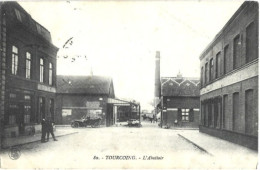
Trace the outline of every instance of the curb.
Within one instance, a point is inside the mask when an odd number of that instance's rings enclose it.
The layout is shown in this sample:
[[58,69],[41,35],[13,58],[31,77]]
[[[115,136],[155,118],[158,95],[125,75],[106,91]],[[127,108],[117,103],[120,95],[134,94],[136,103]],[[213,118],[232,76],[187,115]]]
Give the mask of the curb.
[[185,137],[179,134],[177,135],[179,136],[185,140],[190,143],[203,152],[211,156],[215,156],[207,151],[207,150],[193,142]]
[[[6,147],[2,147],[3,150],[6,149],[14,147],[18,147],[24,145],[33,143],[41,141],[41,139],[37,139],[37,140],[25,143],[18,144],[11,146]],[[54,136],[58,138],[59,137],[66,136],[78,133],[79,132],[74,132],[66,134],[65,134]]]

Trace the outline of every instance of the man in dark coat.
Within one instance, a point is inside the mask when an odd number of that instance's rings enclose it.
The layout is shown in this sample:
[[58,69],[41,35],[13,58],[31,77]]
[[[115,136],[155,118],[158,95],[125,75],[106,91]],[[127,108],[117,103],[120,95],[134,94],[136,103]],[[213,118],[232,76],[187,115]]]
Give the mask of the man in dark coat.
[[52,120],[50,119],[52,118],[48,118],[47,121],[47,141],[49,141],[49,134],[51,134],[54,141],[57,141],[57,139],[56,139],[54,134],[53,131],[53,126],[54,124]]
[[42,127],[42,132],[41,141],[42,143],[47,142],[45,140],[47,129],[47,123],[45,119],[46,118],[43,118],[41,123]]

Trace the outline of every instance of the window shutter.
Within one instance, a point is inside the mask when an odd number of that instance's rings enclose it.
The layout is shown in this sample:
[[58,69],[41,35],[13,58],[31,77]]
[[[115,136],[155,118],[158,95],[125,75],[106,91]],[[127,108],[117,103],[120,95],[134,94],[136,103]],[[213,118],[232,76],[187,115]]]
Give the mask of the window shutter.
[[194,120],[194,113],[193,109],[190,109],[189,114],[189,118],[190,122],[193,122]]
[[182,116],[181,112],[182,114],[180,107],[178,110],[178,121],[181,121],[182,120]]

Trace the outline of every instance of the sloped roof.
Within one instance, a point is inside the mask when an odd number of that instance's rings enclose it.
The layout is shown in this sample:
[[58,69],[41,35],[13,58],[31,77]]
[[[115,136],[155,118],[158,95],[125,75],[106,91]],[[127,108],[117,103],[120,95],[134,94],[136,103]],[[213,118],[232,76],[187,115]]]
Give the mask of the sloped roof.
[[161,80],[161,91],[162,96],[191,96],[195,97],[200,95],[199,90],[200,85],[200,81],[199,78],[180,77],[162,77]]
[[114,97],[114,93],[113,84],[112,78],[108,77],[98,76],[80,76],[62,75],[57,75],[57,93],[86,94],[106,94],[111,96]]
[[10,16],[12,21],[24,26],[28,29],[29,29],[38,35],[46,40],[51,44],[54,46],[52,43],[52,40],[50,32],[44,27],[33,19],[29,13],[23,9],[23,8],[18,2],[14,1],[6,1],[8,2],[4,2],[4,7],[8,14],[8,16]]

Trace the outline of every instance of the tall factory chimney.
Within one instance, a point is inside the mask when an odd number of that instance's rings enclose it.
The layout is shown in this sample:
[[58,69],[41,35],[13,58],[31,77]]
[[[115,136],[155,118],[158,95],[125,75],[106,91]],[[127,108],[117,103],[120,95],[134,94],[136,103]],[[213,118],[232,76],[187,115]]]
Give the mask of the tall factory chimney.
[[156,107],[158,103],[161,96],[161,89],[160,74],[160,52],[158,51],[156,52],[155,61],[155,82],[154,97],[155,97],[154,100],[155,98],[154,103],[155,107]]

